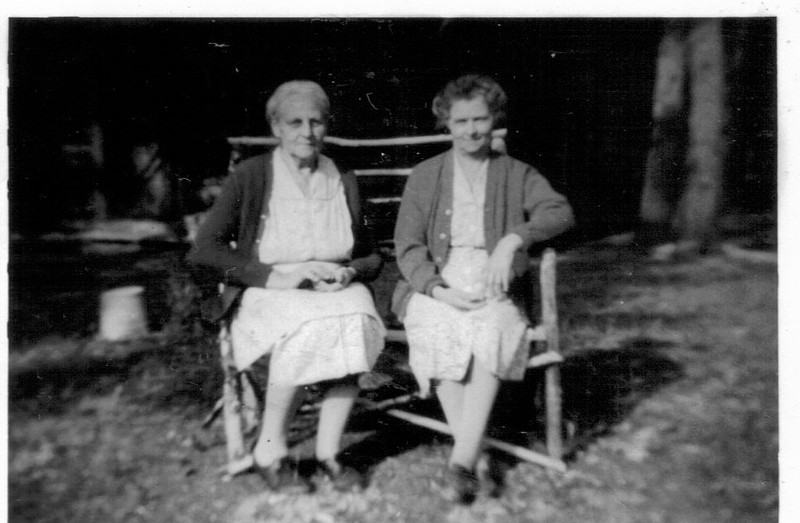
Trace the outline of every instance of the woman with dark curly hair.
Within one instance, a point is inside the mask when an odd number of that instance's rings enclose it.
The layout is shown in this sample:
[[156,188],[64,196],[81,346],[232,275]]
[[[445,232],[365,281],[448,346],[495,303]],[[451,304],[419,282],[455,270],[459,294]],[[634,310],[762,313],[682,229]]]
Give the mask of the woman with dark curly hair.
[[492,146],[492,132],[505,116],[506,94],[498,83],[484,75],[465,75],[447,84],[432,102],[439,126],[448,129],[453,141],[452,149],[416,165],[405,187],[395,231],[396,257],[403,277],[395,292],[392,308],[405,325],[410,346],[410,364],[424,394],[433,382],[455,441],[446,471],[445,495],[460,504],[474,501],[480,486],[474,470],[481,451],[482,440],[501,380],[522,380],[525,371],[528,352],[525,334],[528,325],[522,304],[530,289],[528,248],[557,235],[573,226],[571,206],[533,167],[512,158]]

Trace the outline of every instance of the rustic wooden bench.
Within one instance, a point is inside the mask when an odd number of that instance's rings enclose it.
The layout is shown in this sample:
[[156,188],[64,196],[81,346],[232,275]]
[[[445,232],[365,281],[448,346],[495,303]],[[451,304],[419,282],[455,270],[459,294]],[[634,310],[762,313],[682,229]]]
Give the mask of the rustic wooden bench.
[[[532,349],[527,365],[528,369],[542,369],[544,376],[544,390],[546,453],[488,437],[484,439],[485,444],[527,461],[560,471],[567,469],[562,458],[562,422],[560,372],[559,365],[563,360],[560,352],[556,284],[556,252],[548,247],[534,263],[538,263],[540,308],[536,316],[538,322],[527,329],[526,337]],[[222,396],[204,425],[209,425],[219,411],[223,414],[228,463],[223,470],[229,477],[247,471],[254,463],[246,442],[246,434],[253,433],[258,424],[263,397],[251,372],[238,370],[233,359],[233,349],[227,325],[221,325],[219,343],[224,380]],[[419,397],[413,392],[381,401],[374,401],[361,397],[359,403],[368,410],[375,411],[445,434],[450,434],[447,424],[439,420],[412,412],[402,407]],[[414,147],[419,145],[442,144],[446,146],[450,137],[446,135],[360,140],[326,137],[326,143],[343,148]],[[411,173],[410,166],[368,166],[352,169],[358,177],[404,177]],[[242,157],[238,147],[267,147],[278,143],[272,137],[235,137],[227,139],[232,147],[232,159]],[[368,205],[399,204],[399,194],[366,198]],[[386,342],[407,344],[405,332],[400,328],[388,328]],[[496,137],[503,139],[505,130],[497,130]]]

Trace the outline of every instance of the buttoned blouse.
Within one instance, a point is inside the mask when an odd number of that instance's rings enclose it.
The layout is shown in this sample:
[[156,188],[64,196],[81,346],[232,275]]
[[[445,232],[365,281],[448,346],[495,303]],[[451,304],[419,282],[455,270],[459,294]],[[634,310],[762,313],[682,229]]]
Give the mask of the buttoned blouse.
[[329,158],[321,156],[317,169],[309,174],[308,195],[304,194],[294,179],[281,154],[275,154],[272,159],[274,176],[272,192],[268,204],[268,209],[258,247],[259,260],[263,263],[272,265],[277,264],[302,262],[312,260],[338,262],[350,259],[354,243],[352,228],[352,219],[349,212],[341,177],[335,165]]
[[485,248],[484,219],[484,210],[488,164],[488,159],[482,163],[475,180],[469,180],[457,158],[454,162],[453,200],[450,247],[462,247]]

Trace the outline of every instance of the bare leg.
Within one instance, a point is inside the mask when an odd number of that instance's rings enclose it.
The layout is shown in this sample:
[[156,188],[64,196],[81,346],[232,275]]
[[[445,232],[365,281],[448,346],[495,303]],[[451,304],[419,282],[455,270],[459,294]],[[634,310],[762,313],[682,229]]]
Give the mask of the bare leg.
[[288,430],[289,424],[296,412],[303,395],[298,393],[300,387],[296,386],[275,385],[272,379],[273,366],[270,366],[270,376],[268,380],[261,430],[253,452],[256,463],[261,466],[266,466],[283,457],[288,455]]
[[464,385],[463,406],[461,410],[461,417],[458,429],[454,431],[457,436],[449,463],[461,465],[468,469],[473,470],[481,451],[481,444],[500,384],[500,380],[477,362],[473,360],[470,372]]
[[358,385],[352,381],[332,386],[324,397],[321,404],[316,445],[316,457],[320,460],[335,458],[339,451],[344,430],[353,405],[359,393]]
[[435,391],[444,412],[448,424],[453,432],[454,439],[457,439],[457,432],[460,425],[464,400],[464,392],[465,388],[463,383],[447,380],[442,380]]

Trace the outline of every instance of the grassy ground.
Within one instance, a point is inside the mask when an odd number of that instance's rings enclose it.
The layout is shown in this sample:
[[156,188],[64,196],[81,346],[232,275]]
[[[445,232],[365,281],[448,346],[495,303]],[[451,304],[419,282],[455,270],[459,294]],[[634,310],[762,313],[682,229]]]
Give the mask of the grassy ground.
[[[632,248],[600,244],[564,251],[559,268],[560,303],[566,361],[562,367],[569,470],[562,474],[524,463],[510,463],[505,495],[497,500],[482,495],[470,508],[451,507],[436,491],[450,444],[449,440],[380,416],[354,416],[347,435],[348,453],[370,469],[369,489],[360,494],[336,495],[326,486],[312,496],[289,497],[268,493],[253,474],[222,482],[218,469],[226,461],[221,426],[200,427],[221,386],[213,339],[169,328],[139,342],[110,344],[91,340],[86,333],[36,333],[29,329],[12,348],[10,357],[9,504],[10,521],[285,522],[521,521],[538,522],[670,522],[777,521],[778,497],[777,280],[775,265],[749,264],[714,254],[688,262],[666,264],[651,261]],[[519,393],[531,390],[529,384],[506,391],[497,406],[496,429],[529,426],[535,439],[541,430],[528,405],[519,405]],[[295,433],[299,457],[311,455],[313,416],[300,417]]]

